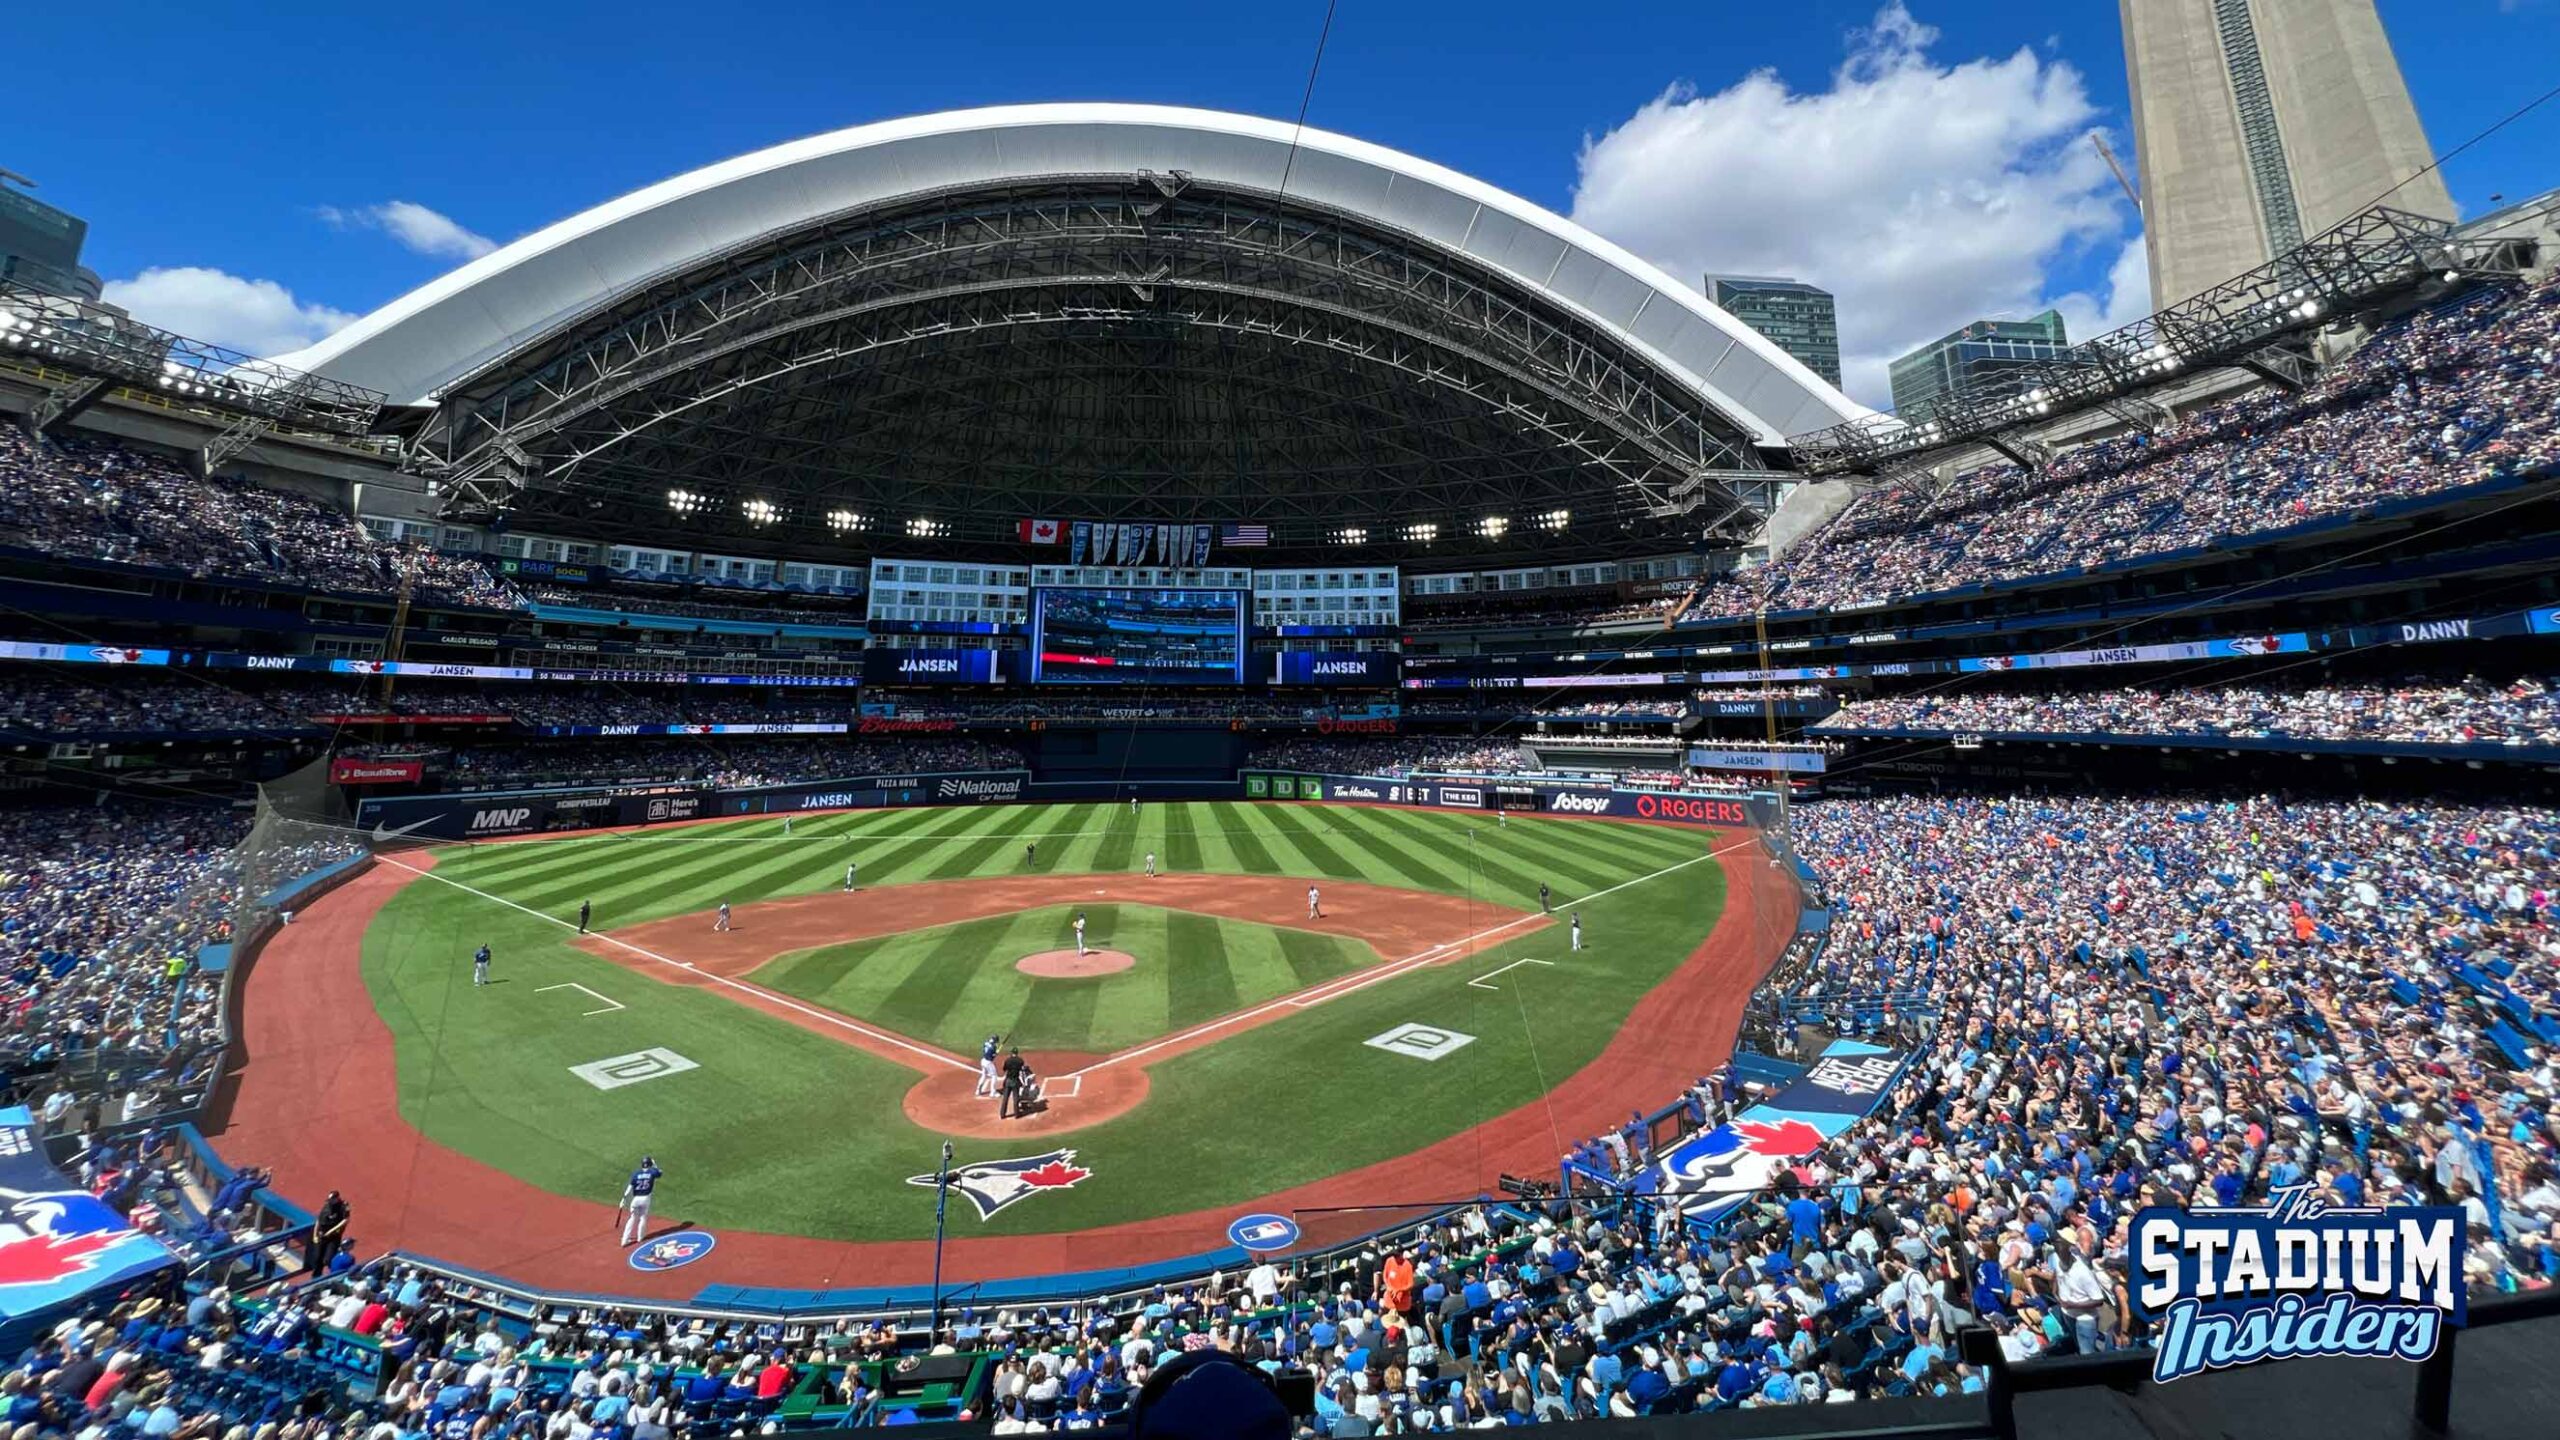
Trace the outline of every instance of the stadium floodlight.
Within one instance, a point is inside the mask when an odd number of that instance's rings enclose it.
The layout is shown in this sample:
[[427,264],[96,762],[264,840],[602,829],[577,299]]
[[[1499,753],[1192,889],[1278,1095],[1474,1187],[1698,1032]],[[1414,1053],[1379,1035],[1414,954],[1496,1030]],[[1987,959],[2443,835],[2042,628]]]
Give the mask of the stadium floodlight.
[[742,512],[750,523],[761,525],[773,523],[780,515],[780,509],[770,501],[760,498],[750,498],[741,503]]
[[667,493],[667,501],[670,509],[681,515],[689,515],[699,512],[707,503],[707,496],[681,488],[671,488]]
[[1328,535],[1331,542],[1338,545],[1356,545],[1368,543],[1369,531],[1364,527],[1339,527]]
[[1405,525],[1400,532],[1401,539],[1413,543],[1430,543],[1436,540],[1440,527],[1434,522],[1417,522]]
[[936,538],[948,535],[950,529],[946,523],[927,517],[913,517],[907,523],[905,529],[908,536],[915,538]]
[[1542,513],[1535,518],[1535,522],[1539,528],[1551,532],[1560,532],[1570,524],[1571,514],[1569,509],[1560,508]]
[[1510,523],[1507,517],[1495,515],[1483,517],[1478,523],[1477,532],[1483,539],[1500,539],[1507,531]]
[[834,531],[848,533],[862,530],[868,527],[868,517],[848,509],[838,509],[829,512],[826,518],[829,528]]

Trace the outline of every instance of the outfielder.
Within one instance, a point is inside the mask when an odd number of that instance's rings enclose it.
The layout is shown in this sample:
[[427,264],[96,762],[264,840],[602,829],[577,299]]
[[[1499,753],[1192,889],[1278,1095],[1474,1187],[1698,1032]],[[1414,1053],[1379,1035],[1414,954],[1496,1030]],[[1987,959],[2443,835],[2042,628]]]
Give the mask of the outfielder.
[[792,834],[793,821],[792,817],[786,816],[783,822],[782,831],[783,836],[788,839]]
[[1144,873],[1147,878],[1154,878],[1156,874],[1156,857],[1154,852],[1150,851],[1145,853],[1144,862]]
[[651,1156],[644,1156],[639,1167],[632,1172],[618,1208],[622,1214],[621,1244],[627,1247],[635,1244],[646,1235],[654,1187],[663,1174]]
[[591,901],[582,900],[578,911],[578,932],[583,934],[588,932],[591,915]]
[[1078,956],[1082,957],[1087,954],[1086,938],[1086,918],[1084,913],[1079,911],[1073,923],[1073,928]]
[[1570,948],[1572,952],[1579,952],[1583,947],[1583,929],[1578,910],[1571,912],[1570,927]]
[[718,905],[715,923],[715,932],[726,932],[732,929],[731,908],[730,903],[724,900]]
[[473,959],[473,985],[478,986],[485,986],[489,983],[488,975],[491,958],[491,948],[485,943],[476,950]]
[[844,890],[849,893],[857,888],[858,862],[849,861],[845,871]]

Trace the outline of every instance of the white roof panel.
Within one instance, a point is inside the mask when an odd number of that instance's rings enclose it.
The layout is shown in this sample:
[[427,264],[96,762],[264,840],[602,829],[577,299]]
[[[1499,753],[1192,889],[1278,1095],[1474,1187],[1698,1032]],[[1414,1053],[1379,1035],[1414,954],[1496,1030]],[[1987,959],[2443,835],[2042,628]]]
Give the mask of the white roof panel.
[[1287,171],[1287,192],[1470,254],[1629,341],[1767,441],[1869,413],[1688,286],[1549,210],[1430,162],[1343,136],[1264,119],[1173,107],[1056,103],[908,117],[797,140],[705,167],[581,212],[456,269],[280,362],[388,392],[397,403],[423,403],[439,388],[654,276],[703,262],[742,243],[822,217],[940,189],[1016,179],[1182,170],[1199,180],[1270,191]]

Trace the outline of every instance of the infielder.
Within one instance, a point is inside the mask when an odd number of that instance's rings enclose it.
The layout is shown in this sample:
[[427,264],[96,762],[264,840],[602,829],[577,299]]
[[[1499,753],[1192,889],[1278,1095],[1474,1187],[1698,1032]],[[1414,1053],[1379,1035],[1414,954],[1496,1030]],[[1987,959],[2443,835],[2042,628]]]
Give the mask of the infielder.
[[1144,873],[1147,878],[1154,878],[1156,874],[1156,857],[1153,851],[1145,853],[1144,862]]
[[1578,910],[1571,912],[1570,925],[1570,951],[1579,952],[1583,947],[1583,929]]
[[731,908],[730,903],[724,900],[718,905],[715,923],[715,932],[726,932],[732,929]]
[[1073,923],[1073,928],[1078,956],[1082,957],[1087,954],[1086,938],[1086,916],[1080,910]]
[[1320,895],[1318,887],[1311,884],[1307,892],[1308,918],[1322,918],[1320,903]]
[[473,959],[473,985],[478,986],[485,986],[489,983],[488,976],[491,954],[490,947],[485,943],[476,950]]
[[583,934],[588,932],[591,915],[591,901],[582,900],[579,908],[578,923],[578,932]]
[[622,1215],[621,1244],[627,1248],[645,1237],[654,1187],[663,1174],[652,1157],[644,1155],[639,1167],[632,1172],[618,1208]]
[[1551,890],[1547,883],[1541,881],[1538,891],[1542,914],[1551,913]]
[[990,1033],[983,1045],[979,1065],[979,1073],[975,1094],[976,1098],[986,1098],[996,1095],[999,1083],[998,1060],[1000,1037]]

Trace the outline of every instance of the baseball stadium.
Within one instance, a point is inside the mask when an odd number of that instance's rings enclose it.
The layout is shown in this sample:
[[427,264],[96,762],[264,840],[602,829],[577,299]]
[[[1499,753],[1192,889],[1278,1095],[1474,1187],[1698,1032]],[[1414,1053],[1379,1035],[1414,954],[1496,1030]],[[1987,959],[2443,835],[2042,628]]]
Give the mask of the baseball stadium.
[[[1772,308],[1830,294],[1790,279],[1684,275],[1546,203],[1308,119],[1103,101],[941,109],[756,147],[444,256],[423,284],[288,347],[194,339],[78,265],[79,220],[0,182],[0,984],[0,1337],[17,1440],[122,1433],[210,1440],[675,1440],[837,1429],[1336,1437],[1575,1422],[1663,1436],[2547,1435],[2560,1324],[2560,223],[2551,197],[2463,215],[2436,173],[2370,0],[2123,15],[2153,307],[2094,336],[1993,318],[1893,363],[1890,411]],[[2376,199],[2357,189],[2373,154],[2425,165]],[[2297,90],[2342,55],[2391,83]]]

